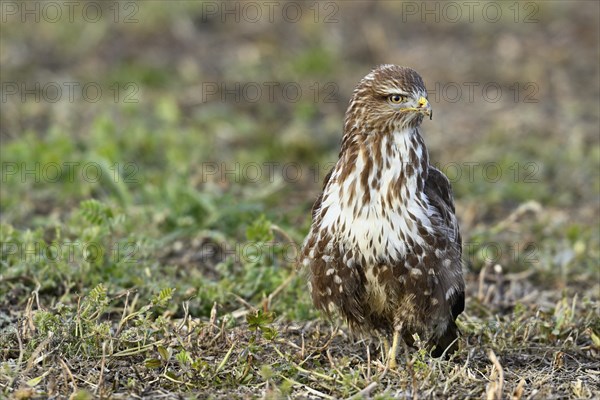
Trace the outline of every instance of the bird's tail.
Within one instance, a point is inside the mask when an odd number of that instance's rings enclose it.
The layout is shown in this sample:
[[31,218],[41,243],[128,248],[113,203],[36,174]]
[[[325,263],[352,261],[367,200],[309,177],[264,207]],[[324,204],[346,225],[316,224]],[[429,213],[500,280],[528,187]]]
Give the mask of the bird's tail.
[[430,343],[431,347],[435,346],[431,353],[433,357],[440,357],[445,351],[448,359],[450,355],[458,350],[458,340],[457,340],[459,331],[454,321],[451,320],[443,334],[437,338],[433,338]]

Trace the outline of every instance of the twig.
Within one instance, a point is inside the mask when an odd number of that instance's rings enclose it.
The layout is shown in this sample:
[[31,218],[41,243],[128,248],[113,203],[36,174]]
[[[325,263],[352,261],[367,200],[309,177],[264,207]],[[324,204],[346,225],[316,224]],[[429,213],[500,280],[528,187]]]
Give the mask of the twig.
[[102,355],[100,369],[100,374],[97,386],[96,387],[96,394],[100,394],[100,398],[103,395],[100,393],[103,381],[103,377],[105,365],[106,355],[106,344],[105,340],[102,344]]
[[184,315],[180,323],[176,328],[176,331],[181,331],[188,321],[189,317],[189,301],[185,301],[182,303],[182,307],[184,311]]
[[311,375],[317,376],[319,378],[331,381],[335,381],[340,384],[344,382],[338,381],[333,377],[314,371],[310,371],[305,369],[293,361],[289,360],[276,346],[273,346],[273,349],[277,352],[280,357],[286,360],[292,364],[292,366],[300,372],[304,373],[310,376]]
[[450,384],[457,380],[459,376],[461,376],[466,370],[470,360],[471,352],[467,352],[467,359],[465,363],[461,369],[460,367],[459,371],[451,377],[450,378],[446,380],[443,392],[443,394],[446,394]]
[[416,375],[413,367],[414,363],[414,357],[413,359],[409,360],[406,365],[408,370],[411,377],[412,393],[412,399],[414,400],[418,400],[418,387]]
[[308,391],[313,394],[323,398],[330,399],[335,399],[335,398],[331,396],[321,392],[297,381],[291,378],[285,376],[281,374],[279,374],[280,377],[291,383],[294,385],[303,387]]
[[76,383],[75,379],[70,369],[64,360],[60,357],[58,357],[59,362],[61,363],[64,371],[66,371],[66,373],[70,379],[73,385],[73,393],[75,393],[78,391],[78,387]]
[[512,399],[515,400],[519,400],[522,398],[524,390],[526,383],[525,379],[522,378],[519,382],[513,393]]
[[40,362],[38,361],[37,360],[38,356],[50,342],[54,334],[51,330],[49,333],[48,331],[48,337],[41,342],[35,349],[31,355],[29,359],[28,364],[22,375],[26,374],[30,371],[34,364],[35,363]]
[[21,365],[23,360],[23,356],[24,352],[22,339],[21,336],[21,330],[18,326],[16,330],[16,334],[19,347],[19,356],[16,364],[15,367],[14,373],[8,380],[6,387],[13,387],[13,384],[15,380],[18,375],[19,370],[21,369]]
[[308,391],[314,394],[327,399],[335,399],[335,398],[322,392],[321,392],[306,385],[303,385]]
[[488,400],[492,400],[494,399],[501,400],[503,391],[504,375],[502,367],[497,358],[493,350],[489,350],[488,356],[492,363],[498,374],[498,378],[492,387],[495,388],[495,391],[489,390],[487,394]]
[[529,212],[536,214],[540,213],[543,209],[541,205],[536,201],[531,200],[524,203],[520,204],[509,216],[495,225],[492,229],[494,231],[501,231],[505,229],[509,226],[517,221],[522,216]]
[[238,295],[234,293],[232,293],[234,298],[243,305],[253,312],[256,312],[258,309],[254,306]]
[[371,383],[361,390],[349,398],[349,400],[351,399],[355,399],[367,397],[370,393],[379,384],[376,382],[371,382]]
[[38,310],[42,310],[44,309],[40,306],[39,299],[39,289],[41,288],[41,284],[36,280],[36,287],[34,291],[32,293],[35,297],[35,299]]
[[296,243],[288,234],[288,233],[278,226],[274,224],[271,225],[271,230],[277,232],[283,236],[289,243],[293,245],[296,255],[295,253],[294,259],[298,258],[297,257],[298,251],[298,247]]
[[119,336],[120,333],[126,321],[126,315],[129,299],[130,292],[129,289],[126,293],[125,303],[124,303],[122,315],[120,320],[116,331],[115,336]]
[[[295,277],[297,268],[292,268],[290,274],[287,279],[269,295],[266,301],[265,308],[265,312],[271,308],[271,304],[274,298],[290,284]],[[298,253],[298,247],[294,240],[283,229],[273,223],[270,228],[271,230],[280,234],[294,248],[294,255],[293,259],[297,261]]]
[[123,350],[119,352],[114,353],[110,356],[115,357],[125,357],[143,353],[147,350],[164,343],[165,341],[166,340],[162,339],[155,342],[143,345],[136,348],[131,348]]
[[302,345],[301,346],[301,358],[304,358],[305,354],[305,340],[304,331],[302,331],[301,334]]
[[214,328],[218,326],[216,326],[217,314],[217,302],[214,302],[212,307],[211,309],[209,323],[211,334],[214,333]]

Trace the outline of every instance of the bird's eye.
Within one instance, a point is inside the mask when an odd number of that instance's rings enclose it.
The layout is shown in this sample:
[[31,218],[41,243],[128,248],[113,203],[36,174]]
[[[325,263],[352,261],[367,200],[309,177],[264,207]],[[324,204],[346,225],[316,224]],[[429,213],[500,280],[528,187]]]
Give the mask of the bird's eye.
[[406,98],[407,97],[397,94],[393,94],[389,96],[388,99],[391,104],[399,104],[405,102]]

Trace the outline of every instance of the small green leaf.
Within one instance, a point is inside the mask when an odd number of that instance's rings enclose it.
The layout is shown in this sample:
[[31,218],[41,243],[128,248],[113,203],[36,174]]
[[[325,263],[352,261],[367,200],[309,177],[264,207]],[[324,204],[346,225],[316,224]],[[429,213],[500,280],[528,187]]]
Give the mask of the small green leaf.
[[35,378],[33,378],[29,380],[26,382],[28,386],[34,387],[42,381],[44,377],[50,373],[50,370],[47,371],[41,375]]
[[270,340],[274,340],[278,335],[278,333],[276,329],[269,327],[262,327],[260,328],[263,333],[265,339]]
[[162,364],[162,363],[159,359],[153,358],[152,359],[148,359],[144,361],[144,363],[146,367],[151,369],[160,368]]
[[159,307],[165,307],[172,298],[172,296],[175,290],[174,288],[165,288],[160,291],[158,295],[153,296],[152,300],[152,304]]
[[183,365],[187,365],[191,364],[192,359],[191,359],[190,355],[187,351],[183,350],[177,354],[176,355],[175,357],[179,363]]
[[269,242],[273,240],[274,236],[271,228],[272,224],[264,215],[261,215],[251,226],[247,228],[246,232],[246,236],[249,241],[254,242]]
[[107,222],[113,218],[113,212],[111,208],[107,205],[95,199],[88,199],[80,203],[80,211],[83,217],[90,223],[96,225],[101,225],[106,222]]
[[166,349],[162,346],[159,346],[158,345],[157,350],[162,358],[163,358],[163,360],[167,361],[170,359],[171,355],[171,351]]
[[271,312],[263,312],[262,310],[258,310],[255,314],[249,314],[246,316],[247,322],[251,331],[254,331],[261,328],[267,324],[272,323],[274,319],[274,314]]

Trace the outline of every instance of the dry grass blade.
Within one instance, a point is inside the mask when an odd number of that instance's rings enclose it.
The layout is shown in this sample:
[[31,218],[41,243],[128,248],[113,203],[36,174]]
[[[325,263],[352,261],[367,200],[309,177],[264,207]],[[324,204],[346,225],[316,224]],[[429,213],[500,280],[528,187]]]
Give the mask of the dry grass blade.
[[302,387],[308,391],[308,392],[321,398],[334,400],[336,398],[312,388],[305,384],[299,382],[291,378],[281,375],[279,375],[280,377],[289,382],[294,386],[298,386]]
[[514,391],[512,396],[512,400],[520,400],[522,397],[524,393],[524,390],[526,383],[525,379],[521,379],[518,384]]
[[106,342],[102,342],[102,354],[100,368],[100,374],[96,388],[96,395],[101,394],[102,387],[104,376],[105,365],[106,357]]
[[214,374],[216,377],[216,375],[219,371],[223,369],[230,357],[232,353],[236,343],[234,341],[222,360],[217,367]]
[[361,390],[352,396],[348,398],[348,400],[369,397],[369,394],[378,386],[378,382],[371,382],[371,383]]
[[504,381],[504,372],[502,367],[493,350],[489,350],[488,356],[493,365],[493,368],[490,377],[491,382],[488,386],[487,391],[487,400],[500,400],[504,397],[502,397]]
[[65,373],[69,378],[73,387],[73,393],[75,393],[78,391],[78,387],[75,379],[70,369],[65,361],[61,357],[57,357],[62,366]]
[[48,337],[38,345],[32,353],[30,357],[26,368],[23,372],[23,375],[26,375],[33,367],[37,363],[41,361],[45,356],[37,358],[39,354],[47,347],[51,340],[54,334],[51,332],[49,332]]

